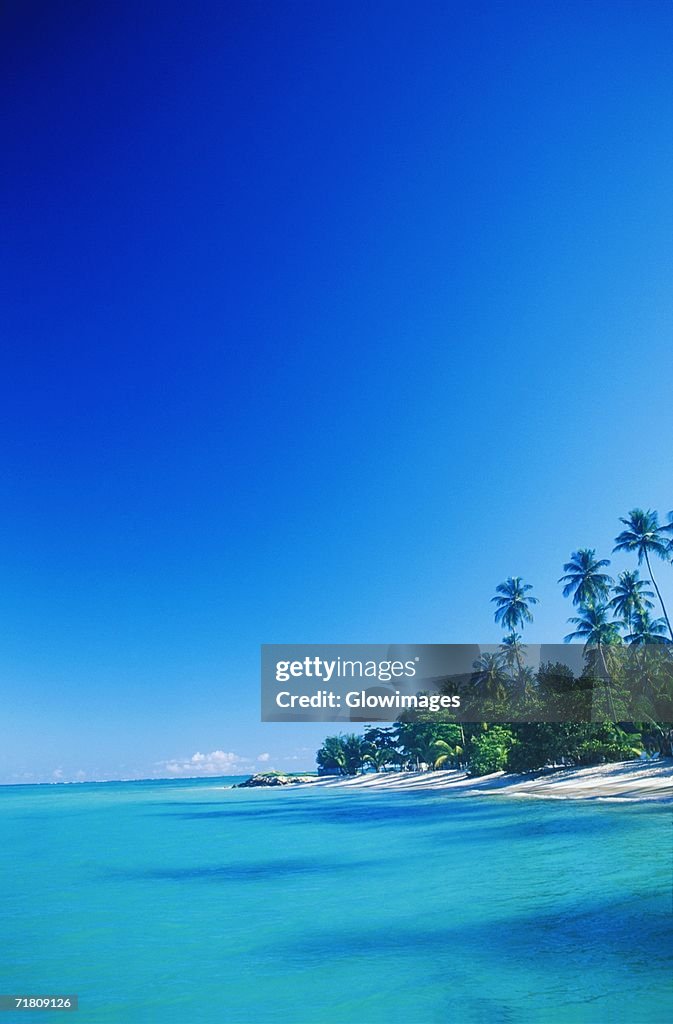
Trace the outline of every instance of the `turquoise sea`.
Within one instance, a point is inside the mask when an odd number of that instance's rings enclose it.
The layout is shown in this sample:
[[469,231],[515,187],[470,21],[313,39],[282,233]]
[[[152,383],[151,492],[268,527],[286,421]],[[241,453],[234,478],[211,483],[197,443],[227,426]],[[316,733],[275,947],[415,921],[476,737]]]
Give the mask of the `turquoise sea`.
[[[0,788],[2,932],[0,993],[78,993],[81,1009],[65,1018],[79,1024],[267,1024],[444,1024],[451,1021],[518,1024],[670,1020],[673,1013],[672,932],[673,835],[671,806],[460,797],[428,793],[363,793],[314,790],[232,790],[228,780]],[[44,1012],[7,1013],[0,1022],[54,1019]]]

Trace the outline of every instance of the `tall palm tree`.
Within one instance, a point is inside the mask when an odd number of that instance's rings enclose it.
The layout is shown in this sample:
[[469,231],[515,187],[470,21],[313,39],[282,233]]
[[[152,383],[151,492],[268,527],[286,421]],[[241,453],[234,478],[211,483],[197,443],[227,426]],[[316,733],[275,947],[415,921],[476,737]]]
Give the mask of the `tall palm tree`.
[[662,534],[673,528],[673,523],[660,527],[657,512],[651,510],[633,509],[626,518],[620,516],[620,520],[627,528],[621,532],[616,539],[614,551],[625,551],[637,553],[639,566],[645,560],[651,581],[655,588],[671,638],[673,640],[673,630],[657,583],[651,568],[650,554],[654,554],[665,560],[669,557],[671,543]]
[[508,669],[513,673],[514,668],[519,664],[522,653],[526,651],[526,647],[522,642],[522,635],[514,631],[503,638],[501,645],[501,651],[503,662]]
[[576,625],[576,629],[564,638],[564,642],[568,643],[578,639],[584,640],[587,646],[601,647],[612,644],[619,643],[621,639],[617,623],[609,619],[607,604],[598,604],[580,608],[580,615],[569,618],[569,622]]
[[609,681],[610,677],[604,647],[622,643],[617,623],[610,620],[607,605],[599,604],[581,608],[579,616],[570,617],[568,621],[576,626],[575,630],[564,638],[564,642],[568,643],[574,640],[583,640],[585,644],[585,650],[596,652],[603,674],[612,719],[616,720],[615,711]]
[[652,619],[646,608],[635,615],[631,634],[626,637],[628,643],[639,646],[644,644],[659,643],[669,644],[673,643],[666,635],[667,631],[666,621],[662,618]]
[[654,593],[647,588],[648,581],[641,579],[637,570],[628,570],[619,574],[618,581],[612,590],[613,595],[607,606],[618,616],[622,619],[629,632],[633,633],[634,620],[646,610],[655,607],[650,598],[654,597]]
[[522,634],[512,631],[503,638],[500,647],[500,654],[503,664],[510,676],[508,682],[517,681],[517,690],[516,695],[521,698],[525,697],[530,685],[529,675],[532,670],[524,664],[527,647],[522,642]]
[[588,606],[604,600],[608,597],[613,582],[612,578],[601,570],[610,565],[610,561],[606,559],[597,559],[595,549],[579,549],[571,554],[570,560],[563,567],[565,574],[559,579],[558,583],[565,583],[563,594],[564,598],[572,595],[572,600],[574,605]]
[[496,587],[496,595],[490,600],[498,605],[495,614],[496,623],[502,624],[510,633],[523,628],[525,624],[534,621],[530,606],[538,603],[538,599],[531,595],[532,585],[524,583],[521,577],[508,577],[508,579]]
[[484,653],[473,664],[474,671],[471,677],[471,684],[482,698],[492,700],[501,700],[506,694],[509,679],[505,670],[505,662],[503,654]]
[[496,595],[491,599],[497,606],[494,618],[496,622],[504,626],[510,635],[509,641],[516,659],[520,681],[523,681],[523,665],[520,645],[514,638],[518,629],[523,630],[525,624],[533,621],[533,615],[529,607],[540,602],[529,592],[533,589],[531,584],[526,584],[520,576],[510,577],[496,587]]

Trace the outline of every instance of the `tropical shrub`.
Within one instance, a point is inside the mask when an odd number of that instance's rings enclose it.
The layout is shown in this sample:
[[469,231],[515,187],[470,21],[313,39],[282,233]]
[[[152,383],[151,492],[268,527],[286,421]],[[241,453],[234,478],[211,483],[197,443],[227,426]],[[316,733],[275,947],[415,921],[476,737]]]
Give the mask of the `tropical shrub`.
[[468,773],[473,776],[482,776],[506,769],[508,761],[508,755],[514,741],[514,737],[511,730],[502,726],[494,725],[472,739],[468,753]]

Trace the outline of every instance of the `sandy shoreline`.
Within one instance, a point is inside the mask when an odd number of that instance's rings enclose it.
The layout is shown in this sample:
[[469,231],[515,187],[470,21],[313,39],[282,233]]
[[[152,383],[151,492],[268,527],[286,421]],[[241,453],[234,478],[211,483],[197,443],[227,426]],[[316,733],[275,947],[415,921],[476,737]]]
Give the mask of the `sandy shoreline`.
[[583,768],[551,770],[524,776],[498,773],[480,778],[470,778],[462,771],[374,773],[348,778],[318,778],[304,784],[327,789],[370,791],[444,791],[460,796],[489,795],[559,799],[594,799],[628,801],[673,801],[673,761],[659,762],[632,762]]

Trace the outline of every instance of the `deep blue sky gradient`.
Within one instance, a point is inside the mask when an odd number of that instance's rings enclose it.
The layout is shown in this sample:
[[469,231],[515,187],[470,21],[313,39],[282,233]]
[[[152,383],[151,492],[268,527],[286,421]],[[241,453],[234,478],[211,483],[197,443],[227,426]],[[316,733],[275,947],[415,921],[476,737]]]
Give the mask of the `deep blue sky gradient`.
[[[0,753],[0,780],[162,774],[162,763],[221,748],[251,763],[264,751],[277,767],[307,768],[324,727],[261,725],[258,720],[258,647],[261,642],[459,642],[498,640],[489,599],[501,578],[517,573],[534,583],[541,602],[529,640],[558,641],[570,612],[555,583],[572,548],[593,545],[608,555],[622,515],[635,505],[671,509],[671,367],[673,248],[673,7],[667,3],[198,3],[165,2],[158,4],[9,4],[3,14],[0,105],[3,127],[3,306],[0,672],[5,728]],[[673,601],[673,568],[660,565],[661,588]]]

